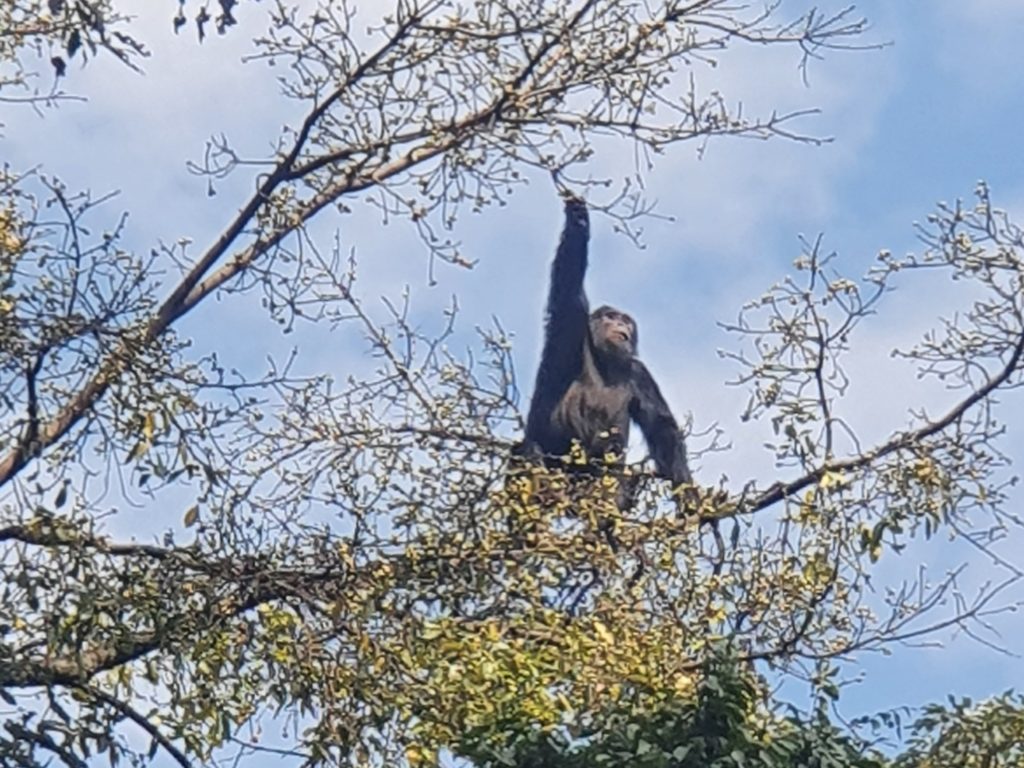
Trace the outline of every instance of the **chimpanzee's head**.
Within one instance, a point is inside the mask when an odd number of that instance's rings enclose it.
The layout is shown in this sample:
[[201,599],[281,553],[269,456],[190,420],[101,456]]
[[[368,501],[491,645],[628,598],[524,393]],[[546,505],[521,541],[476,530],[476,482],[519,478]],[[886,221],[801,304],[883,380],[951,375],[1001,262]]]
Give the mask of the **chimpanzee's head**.
[[637,354],[638,343],[638,330],[635,322],[631,316],[606,304],[592,312],[590,316],[590,332],[592,343],[596,351],[614,360],[627,361]]

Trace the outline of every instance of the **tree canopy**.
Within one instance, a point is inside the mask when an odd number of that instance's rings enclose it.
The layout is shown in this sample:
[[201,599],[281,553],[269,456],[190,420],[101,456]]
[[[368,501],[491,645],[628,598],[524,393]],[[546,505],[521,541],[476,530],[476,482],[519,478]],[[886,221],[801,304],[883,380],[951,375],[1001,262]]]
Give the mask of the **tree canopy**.
[[[900,257],[884,251],[866,276],[847,277],[819,241],[809,240],[791,275],[739,309],[730,356],[751,396],[743,418],[770,423],[777,482],[734,477],[701,488],[700,513],[680,518],[665,486],[638,464],[641,490],[635,507],[619,511],[612,477],[583,488],[546,469],[509,479],[505,465],[522,427],[514,345],[497,320],[466,354],[448,346],[458,316],[453,306],[438,333],[426,333],[400,301],[389,302],[386,324],[367,311],[358,262],[341,239],[325,243],[310,226],[365,199],[416,230],[432,264],[471,265],[456,236],[460,214],[505,202],[529,179],[550,178],[582,195],[605,181],[587,175],[589,159],[603,151],[634,153],[633,179],[681,143],[740,136],[811,142],[790,113],[751,114],[701,83],[696,63],[714,62],[728,48],[790,46],[806,59],[864,45],[865,23],[849,7],[823,11],[718,0],[474,0],[402,0],[369,23],[355,2],[300,3],[245,6],[269,19],[251,58],[270,63],[295,111],[264,157],[247,157],[220,136],[193,169],[213,191],[228,174],[251,175],[252,189],[211,243],[173,242],[142,251],[125,246],[125,218],[106,194],[70,189],[47,169],[4,167],[0,179],[0,555],[5,590],[0,605],[0,762],[26,766],[167,759],[184,766],[285,756],[302,765],[434,765],[450,754],[482,766],[1009,766],[1020,760],[1022,701],[1011,692],[979,704],[955,699],[911,717],[889,712],[851,728],[830,721],[840,660],[957,624],[969,631],[999,606],[1022,572],[1002,562],[1004,578],[965,594],[955,572],[878,591],[880,558],[917,540],[959,534],[983,551],[1018,519],[1006,503],[1011,482],[996,403],[1022,382],[1024,241],[1020,230],[980,184],[972,201],[941,205],[920,228],[922,251]],[[928,272],[958,280],[973,304],[900,354],[948,389],[947,405],[869,444],[854,433],[843,407],[852,337],[895,280]],[[0,9],[0,102],[6,110],[61,102],[71,61],[106,54],[136,67],[147,50],[116,0],[16,0]],[[359,327],[374,367],[341,381],[273,360],[261,375],[229,368],[178,332],[184,315],[220,299],[218,314],[256,303],[287,332],[310,325]],[[629,236],[650,208],[624,177],[621,195],[602,210]],[[817,704],[809,714],[783,707],[771,686],[784,677],[809,681]],[[158,536],[125,535],[116,513],[135,502],[167,524]],[[871,735],[909,724],[911,736],[898,758],[879,753]],[[174,27],[191,14],[202,37],[207,7],[182,3]],[[236,3],[222,1],[213,27],[229,32]],[[711,434],[697,451],[728,450]]]

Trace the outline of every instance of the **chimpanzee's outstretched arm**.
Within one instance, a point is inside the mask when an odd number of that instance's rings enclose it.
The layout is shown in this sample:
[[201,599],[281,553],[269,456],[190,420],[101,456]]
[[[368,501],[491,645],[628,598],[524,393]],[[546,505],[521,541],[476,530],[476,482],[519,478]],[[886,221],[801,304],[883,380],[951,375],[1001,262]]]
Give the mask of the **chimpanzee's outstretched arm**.
[[634,395],[630,407],[630,416],[641,429],[659,475],[669,480],[675,485],[684,483],[691,484],[693,480],[688,465],[684,438],[679,427],[650,372],[638,359],[633,361],[633,378]]
[[583,286],[583,281],[587,265],[587,251],[589,236],[589,219],[585,202],[577,198],[570,198],[565,201],[565,223],[552,267],[546,314],[545,339],[526,428],[526,443],[542,443],[552,411],[582,368],[583,345],[588,331],[589,309]]
[[[577,198],[568,198],[565,202],[565,222],[551,271],[551,278],[546,313],[545,341],[540,370],[552,373],[558,368],[572,369],[568,373],[570,380],[576,377],[581,367],[582,345],[588,331],[589,309],[583,283],[588,262],[589,218],[585,202]],[[571,359],[562,357],[568,352]]]

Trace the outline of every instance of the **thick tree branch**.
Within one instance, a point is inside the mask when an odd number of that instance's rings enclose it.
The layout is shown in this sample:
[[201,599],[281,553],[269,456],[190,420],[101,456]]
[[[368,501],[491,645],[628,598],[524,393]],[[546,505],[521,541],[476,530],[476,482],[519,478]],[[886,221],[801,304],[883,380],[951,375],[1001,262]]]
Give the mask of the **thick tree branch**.
[[871,466],[881,459],[895,452],[915,446],[928,438],[940,433],[958,421],[974,406],[988,398],[1000,387],[1008,382],[1017,370],[1024,355],[1024,333],[1014,347],[1008,360],[1001,370],[981,387],[953,407],[942,417],[915,430],[898,434],[878,447],[847,459],[825,463],[815,470],[787,483],[776,483],[748,503],[723,508],[721,515],[712,516],[729,517],[741,514],[750,514],[766,509],[812,485],[817,484],[828,473],[854,472]]

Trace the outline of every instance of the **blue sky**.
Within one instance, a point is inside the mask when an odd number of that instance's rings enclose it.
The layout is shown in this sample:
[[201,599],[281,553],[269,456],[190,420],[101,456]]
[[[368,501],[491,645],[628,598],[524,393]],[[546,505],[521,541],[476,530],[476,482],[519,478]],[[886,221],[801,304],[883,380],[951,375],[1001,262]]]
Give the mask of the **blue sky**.
[[[835,139],[822,147],[777,141],[717,140],[698,158],[695,144],[675,147],[648,176],[649,192],[672,222],[650,221],[642,251],[612,232],[610,221],[595,219],[588,290],[592,301],[630,309],[642,327],[643,355],[677,414],[691,412],[698,428],[718,421],[737,447],[698,468],[704,478],[775,477],[757,425],[739,424],[747,392],[723,385],[736,371],[715,354],[731,340],[715,326],[787,272],[799,251],[798,235],[824,234],[826,246],[840,252],[845,271],[862,274],[881,247],[900,253],[917,248],[911,222],[924,218],[937,200],[969,198],[978,179],[988,180],[997,203],[1024,216],[1024,155],[1019,146],[1023,116],[1024,4],[1016,0],[878,0],[857,4],[873,25],[866,42],[891,42],[881,50],[833,53],[810,67],[808,84],[802,83],[795,51],[738,50],[728,54],[728,65],[697,75],[715,79],[729,98],[742,100],[749,110],[819,107],[822,111],[801,123],[805,132]],[[0,155],[16,169],[40,165],[72,187],[122,191],[117,204],[130,212],[130,243],[142,249],[188,236],[198,250],[211,240],[252,187],[252,178],[238,172],[207,198],[204,181],[187,173],[185,160],[200,158],[206,137],[223,132],[240,148],[258,156],[296,111],[278,99],[272,69],[239,63],[249,34],[259,32],[263,9],[243,3],[240,28],[198,46],[191,35],[171,35],[172,4],[133,0],[122,6],[146,15],[137,26],[154,53],[143,77],[103,58],[69,76],[65,87],[90,99],[37,114],[5,107]],[[364,296],[395,295],[407,284],[424,324],[443,324],[439,311],[457,293],[466,332],[496,316],[516,337],[516,361],[527,388],[537,358],[548,266],[561,223],[560,205],[549,183],[537,179],[506,207],[464,217],[457,231],[467,256],[479,262],[472,271],[440,268],[437,286],[428,286],[426,253],[407,226],[384,225],[368,205],[346,219],[318,222],[325,243],[336,227],[360,259]],[[855,338],[848,412],[869,442],[906,423],[910,406],[943,403],[941,392],[923,387],[887,354],[893,344],[912,341],[959,299],[954,285],[917,285],[907,281],[884,301],[880,315]],[[846,692],[843,710],[851,714],[938,699],[951,692],[981,696],[1024,685],[1024,663],[963,638],[944,636],[945,650],[894,649],[893,656],[862,659],[867,681]],[[255,308],[230,298],[201,307],[179,329],[203,346],[215,326],[217,348],[227,362],[248,368],[297,344],[302,367],[345,374],[366,364],[357,332],[280,336]],[[942,568],[963,552],[931,543],[884,564],[879,578],[913,576],[921,557]],[[1024,425],[1015,422],[1022,393],[1004,397],[1008,454],[1024,461]],[[1012,616],[996,619],[1004,647],[1024,654],[1024,622]],[[595,173],[622,167],[621,145],[595,158]],[[1005,550],[1020,563],[1020,535]],[[988,571],[978,562],[972,578],[983,581]]]

